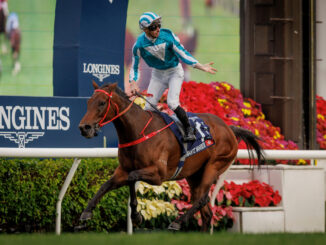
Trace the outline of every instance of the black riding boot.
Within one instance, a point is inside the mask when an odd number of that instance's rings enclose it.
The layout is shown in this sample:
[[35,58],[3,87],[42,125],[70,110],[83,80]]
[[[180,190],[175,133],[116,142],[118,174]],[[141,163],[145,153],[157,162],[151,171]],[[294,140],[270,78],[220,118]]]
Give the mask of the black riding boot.
[[187,142],[196,140],[195,133],[194,135],[194,130],[190,125],[189,120],[186,113],[182,107],[178,106],[174,111],[177,116],[183,125],[184,129],[185,129],[185,133],[184,140],[185,141]]

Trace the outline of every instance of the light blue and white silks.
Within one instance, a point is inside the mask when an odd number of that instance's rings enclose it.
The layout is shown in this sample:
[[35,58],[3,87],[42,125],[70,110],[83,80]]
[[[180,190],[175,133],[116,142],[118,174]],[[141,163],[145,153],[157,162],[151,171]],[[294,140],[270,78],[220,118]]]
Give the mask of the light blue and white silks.
[[175,67],[179,64],[179,59],[183,62],[189,65],[193,66],[198,62],[180,43],[178,37],[174,35],[171,30],[161,28],[159,36],[155,39],[148,38],[144,32],[139,36],[133,48],[132,52],[133,56],[129,79],[136,81],[139,79],[139,66],[140,58],[143,58],[147,65],[155,69],[164,70]]

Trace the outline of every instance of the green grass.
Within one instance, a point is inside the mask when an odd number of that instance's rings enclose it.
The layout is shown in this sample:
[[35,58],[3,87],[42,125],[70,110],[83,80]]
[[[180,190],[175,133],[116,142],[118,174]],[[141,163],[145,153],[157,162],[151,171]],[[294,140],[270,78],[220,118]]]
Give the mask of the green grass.
[[326,243],[326,234],[262,234],[259,235],[247,234],[215,233],[214,235],[203,234],[199,233],[159,233],[150,233],[130,235],[120,233],[108,234],[96,234],[92,233],[76,234],[65,234],[58,236],[51,234],[32,234],[10,235],[0,235],[0,245],[17,245],[17,244],[32,245],[44,244],[51,245],[67,244],[72,245],[87,245],[94,244],[99,245],[103,244],[122,245],[126,244],[139,245],[153,244],[158,245],[184,245],[182,244],[191,245],[217,245],[215,244],[223,245],[227,244],[242,245],[265,244],[263,245],[274,244],[280,245],[283,244],[291,245],[322,244]]

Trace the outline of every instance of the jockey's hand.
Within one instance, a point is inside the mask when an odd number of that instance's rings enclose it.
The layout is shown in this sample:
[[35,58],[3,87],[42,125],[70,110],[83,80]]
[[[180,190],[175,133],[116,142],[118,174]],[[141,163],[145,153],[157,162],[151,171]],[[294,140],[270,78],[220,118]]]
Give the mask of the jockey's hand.
[[195,64],[194,68],[196,68],[205,72],[207,72],[211,74],[215,74],[217,72],[217,68],[216,70],[215,68],[211,66],[212,64],[213,66],[214,62],[212,62],[205,64],[201,64],[199,63]]
[[135,95],[135,93],[140,91],[138,86],[137,82],[133,80],[133,81],[130,82],[130,96]]

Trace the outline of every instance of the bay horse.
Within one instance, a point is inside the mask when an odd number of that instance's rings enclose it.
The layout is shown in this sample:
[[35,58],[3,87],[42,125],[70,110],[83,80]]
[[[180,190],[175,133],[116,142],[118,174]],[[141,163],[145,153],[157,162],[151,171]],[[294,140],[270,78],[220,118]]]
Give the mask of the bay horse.
[[[143,181],[153,185],[160,185],[172,177],[178,165],[181,155],[181,150],[176,138],[159,114],[145,111],[139,106],[130,101],[128,96],[115,84],[108,84],[100,87],[93,81],[94,92],[87,104],[87,112],[81,120],[79,126],[82,135],[87,138],[91,138],[97,135],[100,127],[112,121],[118,134],[119,145],[118,154],[119,165],[110,179],[102,185],[98,191],[90,201],[80,217],[81,221],[91,219],[93,210],[105,193],[128,184],[130,191],[131,218],[134,225],[142,223],[142,217],[137,211],[137,203],[135,185],[136,181]],[[216,182],[215,190],[219,190],[223,184],[226,172],[234,161],[238,150],[238,144],[237,137],[245,141],[249,148],[254,149],[258,157],[258,165],[263,161],[263,152],[258,142],[259,138],[249,131],[233,126],[229,127],[216,115],[205,113],[196,114],[208,125],[215,144],[208,148],[186,159],[183,169],[176,179],[186,178],[191,189],[193,206],[184,214],[171,223],[169,227],[170,230],[179,230],[199,209],[203,220],[202,231],[208,231],[212,216],[212,212],[208,204],[209,200],[208,193],[212,184]]]

